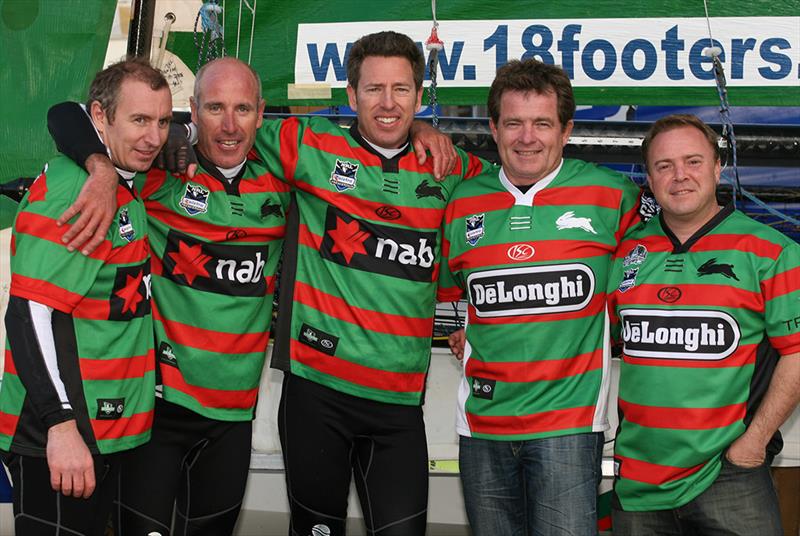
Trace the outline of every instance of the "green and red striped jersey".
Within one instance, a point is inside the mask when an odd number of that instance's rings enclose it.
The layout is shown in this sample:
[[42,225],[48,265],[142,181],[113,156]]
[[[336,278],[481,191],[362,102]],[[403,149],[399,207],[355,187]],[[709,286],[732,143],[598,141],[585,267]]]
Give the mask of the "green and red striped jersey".
[[232,421],[252,420],[271,327],[276,267],[282,251],[289,187],[269,173],[262,162],[251,153],[242,171],[230,181],[201,156],[201,168],[192,180],[153,169],[140,184],[147,212],[153,250],[153,310],[157,356],[163,398],[209,418]]
[[[54,340],[57,365],[50,373],[58,373],[67,398],[63,403],[70,406],[86,444],[95,453],[110,453],[132,448],[149,440],[154,404],[154,363],[150,301],[150,251],[143,203],[122,179],[117,190],[117,213],[103,243],[89,256],[69,252],[60,239],[68,227],[57,227],[55,218],[74,202],[86,178],[86,173],[66,157],[56,157],[37,179],[20,205],[13,229],[11,252],[11,296],[53,308],[53,325],[48,327]],[[8,331],[4,373],[0,395],[0,449],[40,456],[45,455],[47,427],[31,403],[33,385],[22,379],[26,370],[44,370],[43,351],[23,340],[23,329]]]
[[296,266],[284,264],[281,277],[282,292],[293,289],[290,328],[277,336],[288,349],[291,373],[355,396],[386,402],[410,405],[420,405],[430,356],[436,285],[439,263],[442,219],[447,201],[458,182],[479,172],[482,162],[462,152],[456,169],[440,183],[433,180],[431,160],[420,166],[410,144],[393,158],[385,158],[360,137],[356,126],[345,130],[325,119],[292,119],[266,125],[259,130],[255,145],[271,162],[273,158],[281,164],[280,174],[294,189],[297,211],[297,231],[286,239],[297,242]]
[[[755,221],[727,206],[683,245],[657,217],[624,242],[617,255],[609,287],[609,305],[616,314],[614,330],[624,345],[619,391],[620,424],[615,447],[616,495],[623,509],[634,511],[669,509],[683,506],[707,489],[720,473],[722,452],[746,429],[768,386],[778,356],[800,352],[800,322],[797,315],[800,296],[800,246],[776,230]],[[767,451],[774,456],[780,442],[776,436]]]
[[613,255],[624,234],[639,222],[639,188],[625,176],[580,160],[564,160],[560,167],[522,193],[498,167],[458,186],[447,208],[439,296],[440,301],[453,301],[465,293],[468,301],[464,376],[459,392],[459,411],[456,428],[460,435],[497,440],[519,440],[604,430],[607,426],[606,407],[609,373],[608,325],[606,315],[606,282]]

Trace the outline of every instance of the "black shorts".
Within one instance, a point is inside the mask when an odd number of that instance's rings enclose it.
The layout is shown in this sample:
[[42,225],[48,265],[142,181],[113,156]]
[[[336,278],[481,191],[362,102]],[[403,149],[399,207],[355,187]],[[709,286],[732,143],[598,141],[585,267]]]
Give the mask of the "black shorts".
[[[241,507],[248,475],[251,449],[252,421],[229,422],[211,419],[157,397],[151,441],[147,444],[126,453],[120,473],[120,490],[116,536],[140,536],[157,530],[163,535],[228,535],[232,533]],[[173,505],[175,510],[174,529],[170,531],[173,515]]]
[[3,461],[9,469],[13,485],[13,507],[15,519],[15,534],[27,536],[52,536],[68,534],[78,534],[88,536],[104,536],[107,527],[117,489],[117,480],[121,454],[101,455],[93,455],[96,487],[89,499],[68,497],[52,489],[50,481],[50,472],[46,457],[29,456],[3,452]]
[[302,536],[315,535],[344,536],[351,475],[355,475],[355,481],[368,534],[382,536],[425,534],[426,529],[428,488],[427,445],[421,407],[382,403],[342,393],[287,373],[284,378],[278,421],[291,511],[290,534]]

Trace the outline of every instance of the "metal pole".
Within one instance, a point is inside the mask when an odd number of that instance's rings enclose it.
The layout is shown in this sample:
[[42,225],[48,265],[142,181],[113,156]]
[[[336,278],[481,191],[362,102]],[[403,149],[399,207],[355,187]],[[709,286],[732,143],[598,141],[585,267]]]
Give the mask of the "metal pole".
[[154,17],[156,0],[134,0],[132,5],[133,9],[129,29],[129,33],[127,53],[130,56],[150,58]]

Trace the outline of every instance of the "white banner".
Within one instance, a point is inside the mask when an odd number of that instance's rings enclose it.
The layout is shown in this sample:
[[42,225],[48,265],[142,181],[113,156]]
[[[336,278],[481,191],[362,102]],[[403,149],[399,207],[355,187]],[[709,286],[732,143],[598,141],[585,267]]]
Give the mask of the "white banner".
[[[711,44],[706,18],[629,18],[625,19],[576,19],[440,21],[439,36],[445,43],[439,57],[438,84],[442,87],[486,87],[491,85],[497,67],[514,58],[532,57],[561,66],[567,71],[576,87],[602,86],[607,87],[688,87],[714,85],[712,60],[703,53]],[[714,46],[722,50],[720,57],[729,86],[797,86],[800,79],[800,17],[717,17],[710,20]],[[335,87],[346,87],[346,60],[351,43],[366,34],[390,29],[410,35],[422,47],[431,30],[431,21],[373,21],[369,22],[299,24],[295,62],[295,84],[325,84]]]

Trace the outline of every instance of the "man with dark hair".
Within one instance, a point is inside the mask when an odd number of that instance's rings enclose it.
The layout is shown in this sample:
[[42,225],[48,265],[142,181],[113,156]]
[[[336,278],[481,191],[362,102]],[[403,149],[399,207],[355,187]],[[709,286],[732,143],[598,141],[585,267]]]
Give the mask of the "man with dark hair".
[[439,301],[453,301],[465,294],[469,302],[465,347],[456,349],[465,362],[465,373],[458,395],[459,407],[456,428],[460,436],[460,470],[468,519],[475,536],[532,534],[587,535],[597,532],[596,499],[605,429],[610,360],[605,299],[606,280],[613,254],[626,231],[638,223],[639,188],[625,176],[585,162],[561,157],[572,129],[575,106],[569,77],[558,67],[532,60],[514,60],[499,69],[489,93],[490,125],[502,164],[458,186],[447,206]]
[[148,169],[165,141],[172,109],[168,84],[160,73],[141,61],[124,61],[99,72],[91,85],[87,107],[94,127],[106,145],[117,175],[115,225],[91,257],[68,253],[60,239],[64,231],[51,216],[73,203],[87,174],[67,158],[57,157],[48,164],[20,205],[14,227],[11,263],[12,283],[6,320],[8,344],[0,400],[0,450],[12,477],[16,533],[21,535],[104,534],[117,488],[121,454],[148,441],[153,416],[154,386],[152,323],[150,311],[150,262],[144,206],[132,184],[135,175]]
[[720,179],[718,135],[699,119],[689,115],[671,115],[655,122],[641,145],[651,187],[662,213],[626,239],[619,249],[609,281],[609,305],[617,334],[624,344],[619,393],[620,424],[615,443],[615,491],[612,514],[614,534],[782,534],[778,503],[768,466],[783,444],[778,429],[800,401],[800,324],[796,321],[800,291],[800,246],[776,230],[750,219],[732,206],[719,207],[715,192]]

